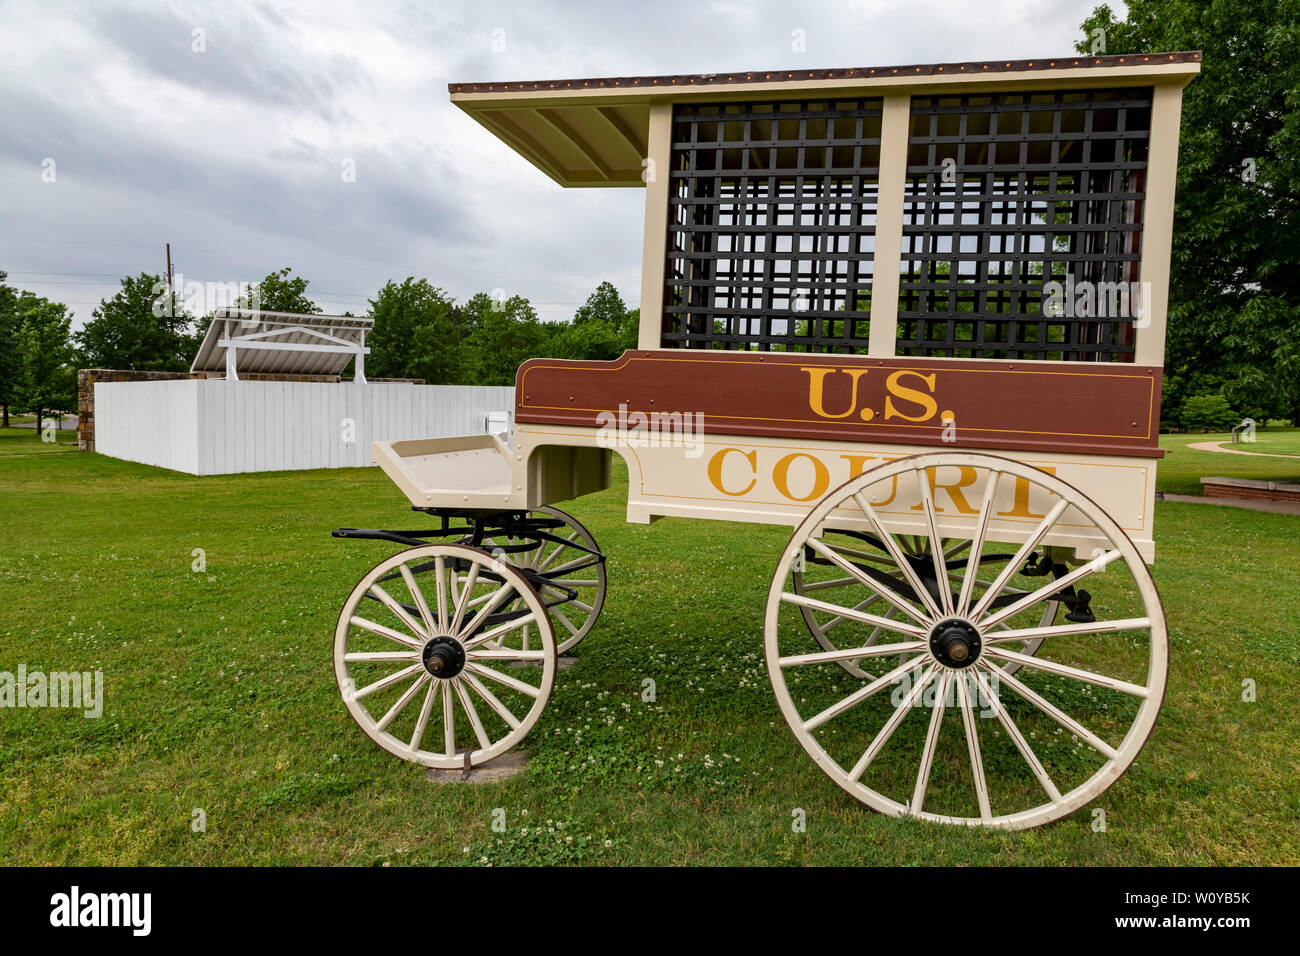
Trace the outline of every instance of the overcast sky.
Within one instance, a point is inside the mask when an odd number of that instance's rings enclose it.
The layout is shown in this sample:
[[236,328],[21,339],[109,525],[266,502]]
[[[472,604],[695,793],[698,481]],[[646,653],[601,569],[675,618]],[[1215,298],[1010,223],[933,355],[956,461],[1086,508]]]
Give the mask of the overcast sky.
[[[795,68],[849,67],[1068,54],[1096,0],[907,0],[903,2],[611,2],[214,2],[0,0],[0,264],[12,284],[69,304],[79,326],[123,274],[165,272],[164,243],[171,241],[174,269],[188,281],[251,282],[284,265],[311,280],[310,293],[327,312],[361,312],[385,280],[423,276],[459,298],[499,288],[529,297],[545,319],[567,319],[602,279],[613,281],[630,305],[638,303],[643,194],[639,189],[562,189],[449,103],[446,83]],[[806,51],[791,48],[794,30],[804,30]],[[342,181],[347,160],[355,162],[356,182]]]

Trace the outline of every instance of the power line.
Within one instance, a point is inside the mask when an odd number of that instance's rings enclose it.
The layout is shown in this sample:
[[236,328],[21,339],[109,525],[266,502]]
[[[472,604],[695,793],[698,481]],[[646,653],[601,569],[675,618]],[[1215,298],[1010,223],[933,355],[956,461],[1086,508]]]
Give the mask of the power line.
[[[348,265],[370,268],[385,268],[381,264],[320,257],[292,256],[287,257],[277,254],[228,251],[178,246],[174,250],[179,253],[237,257],[249,257],[283,262],[286,257],[299,262],[315,262]],[[127,248],[156,248],[157,243],[145,244],[89,240],[80,240],[0,235],[1,241],[77,244],[111,246]],[[540,272],[510,271],[491,269],[469,269],[457,267],[454,271],[458,273],[485,274],[489,275],[557,277],[592,279],[597,277],[597,273],[566,273],[549,270]],[[608,272],[599,274],[604,278],[610,277],[639,278],[639,273],[625,272]],[[398,269],[393,271],[414,274],[420,269]]]

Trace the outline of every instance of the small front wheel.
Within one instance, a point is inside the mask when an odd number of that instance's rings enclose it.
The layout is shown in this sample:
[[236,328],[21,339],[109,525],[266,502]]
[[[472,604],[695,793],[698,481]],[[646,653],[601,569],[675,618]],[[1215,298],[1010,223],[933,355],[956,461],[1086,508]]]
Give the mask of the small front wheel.
[[[362,729],[380,747],[405,760],[442,770],[479,765],[510,750],[525,738],[540,717],[553,686],[557,654],[554,633],[545,606],[525,577],[517,570],[483,550],[460,544],[433,544],[407,549],[381,562],[362,578],[344,603],[336,628],[334,650],[335,675],[347,709]],[[537,636],[529,642],[520,637],[534,628]]]

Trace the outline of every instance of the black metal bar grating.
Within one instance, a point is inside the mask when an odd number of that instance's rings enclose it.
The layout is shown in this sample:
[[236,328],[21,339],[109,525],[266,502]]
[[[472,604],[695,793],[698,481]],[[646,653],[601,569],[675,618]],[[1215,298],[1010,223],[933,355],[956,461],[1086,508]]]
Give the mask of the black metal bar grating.
[[674,110],[662,343],[664,347],[850,353],[867,351],[880,149],[882,103],[880,98],[724,104],[676,104]]
[[[896,347],[899,355],[1086,361],[1133,361],[1133,321],[1127,314],[1117,314],[1118,283],[1137,283],[1152,92],[1151,88],[913,97],[911,107]],[[1070,295],[1090,284],[1095,297],[1078,309],[1064,294],[1045,312],[1045,284],[1055,281]]]

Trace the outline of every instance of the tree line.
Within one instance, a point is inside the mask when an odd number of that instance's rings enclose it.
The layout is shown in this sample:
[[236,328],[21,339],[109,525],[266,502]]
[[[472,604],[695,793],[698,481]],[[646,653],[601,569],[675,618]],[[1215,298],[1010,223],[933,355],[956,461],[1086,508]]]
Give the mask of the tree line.
[[[532,357],[611,359],[636,346],[639,310],[628,308],[612,283],[602,281],[569,322],[542,321],[528,299],[478,293],[461,302],[427,280],[410,277],[400,282],[388,281],[368,303],[375,326],[368,336],[367,378],[419,378],[430,384],[513,385],[518,366]],[[100,302],[83,328],[72,332],[70,310],[63,304],[8,286],[4,270],[0,274],[0,424],[8,427],[11,407],[43,415],[77,409],[76,374],[78,367],[167,372],[188,371],[212,317],[190,313],[179,291],[168,294],[164,278],[146,273],[122,278],[118,292]],[[283,268],[268,275],[229,305],[300,314],[316,314],[322,311],[308,295],[309,280]]]

